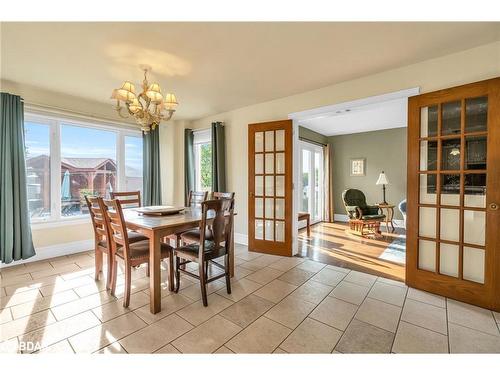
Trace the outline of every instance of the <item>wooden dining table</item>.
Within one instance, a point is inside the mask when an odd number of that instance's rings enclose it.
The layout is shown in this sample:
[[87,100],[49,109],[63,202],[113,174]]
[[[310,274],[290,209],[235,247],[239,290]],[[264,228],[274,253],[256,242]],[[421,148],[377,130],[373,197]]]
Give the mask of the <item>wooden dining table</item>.
[[[150,259],[149,263],[150,267],[150,309],[151,313],[155,314],[161,311],[161,293],[160,244],[163,238],[170,235],[179,233],[199,227],[202,217],[202,211],[200,207],[187,207],[179,214],[159,216],[151,215],[144,215],[138,212],[133,208],[124,209],[123,212],[127,228],[137,232],[145,236],[149,239],[150,249]],[[230,274],[232,278],[234,275],[234,220],[233,222],[229,256]],[[170,290],[174,291],[174,276],[173,257],[169,257],[168,285]],[[207,223],[209,224],[214,215],[210,211],[207,215]]]

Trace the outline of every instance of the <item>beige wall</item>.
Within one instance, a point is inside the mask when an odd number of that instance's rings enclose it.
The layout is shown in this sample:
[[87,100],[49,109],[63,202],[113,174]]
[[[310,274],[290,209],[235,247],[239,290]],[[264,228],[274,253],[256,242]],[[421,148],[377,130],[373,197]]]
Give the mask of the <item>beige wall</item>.
[[[390,183],[386,188],[386,202],[396,205],[395,212],[395,219],[403,219],[397,207],[398,203],[406,198],[406,134],[407,128],[393,129],[329,137],[329,143],[332,147],[333,157],[332,165],[334,212],[338,214],[346,214],[341,197],[342,192],[346,189],[353,188],[363,191],[367,199],[367,204],[374,204],[382,201],[382,186],[375,184],[381,171],[385,172]],[[350,176],[350,158],[366,158],[366,165],[365,176],[354,177]]]
[[236,202],[238,214],[235,220],[235,232],[247,235],[247,186],[248,182],[247,163],[247,127],[249,123],[286,119],[290,113],[318,107],[419,86],[422,92],[428,92],[440,89],[500,76],[500,41],[468,50],[377,74],[372,75],[292,96],[250,106],[196,120],[192,124],[194,128],[202,128],[207,126],[213,121],[224,121],[226,125],[227,147],[228,189],[236,192]]
[[[381,73],[364,77],[296,95],[242,108],[193,121],[174,122],[162,127],[161,139],[164,203],[182,204],[184,192],[183,153],[183,131],[184,127],[207,128],[212,121],[224,121],[226,125],[228,181],[228,189],[236,192],[237,206],[236,233],[247,234],[247,127],[249,123],[283,119],[287,118],[290,113],[418,86],[425,92],[489,78],[500,76],[500,41],[469,50]],[[62,109],[84,113],[93,116],[116,120],[116,116],[110,106],[14,83],[3,81],[1,89],[24,97],[27,102],[58,107]],[[90,224],[38,230],[34,227],[33,234],[36,246],[45,246],[91,238]]]

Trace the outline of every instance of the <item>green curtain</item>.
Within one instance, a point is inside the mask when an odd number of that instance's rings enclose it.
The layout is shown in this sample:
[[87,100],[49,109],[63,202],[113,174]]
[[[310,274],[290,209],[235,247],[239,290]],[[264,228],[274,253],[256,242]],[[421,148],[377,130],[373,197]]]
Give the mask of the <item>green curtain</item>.
[[143,206],[159,205],[162,205],[161,190],[160,147],[159,144],[159,128],[157,125],[156,129],[147,133],[143,133]]
[[194,145],[193,147],[194,139],[194,135],[192,129],[185,129],[185,148],[184,146],[185,154],[185,161],[184,165],[185,177],[185,205],[187,205],[187,201],[189,192],[194,189],[195,180],[194,169]]
[[226,171],[225,148],[225,130],[223,122],[213,122],[211,135],[212,139],[212,192],[226,192]]
[[0,92],[0,217],[0,261],[4,263],[30,258],[35,255],[35,250],[33,245],[28,208],[27,195],[24,134],[24,112],[22,99],[18,96]]

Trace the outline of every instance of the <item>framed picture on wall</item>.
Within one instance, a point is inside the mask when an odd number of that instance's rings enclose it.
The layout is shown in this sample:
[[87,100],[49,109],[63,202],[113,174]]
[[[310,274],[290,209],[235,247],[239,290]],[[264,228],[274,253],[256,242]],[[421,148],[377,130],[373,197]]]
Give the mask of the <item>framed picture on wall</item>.
[[350,176],[365,176],[366,162],[366,158],[352,158],[354,159],[350,159]]

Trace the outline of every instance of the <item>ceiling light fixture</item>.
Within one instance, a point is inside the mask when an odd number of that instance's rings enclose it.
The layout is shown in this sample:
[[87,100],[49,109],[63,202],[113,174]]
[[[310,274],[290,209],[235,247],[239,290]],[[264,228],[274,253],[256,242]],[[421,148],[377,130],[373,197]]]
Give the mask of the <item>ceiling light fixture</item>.
[[[142,85],[142,92],[136,96],[134,84],[129,81],[125,81],[120,88],[113,90],[111,98],[117,101],[115,109],[120,117],[125,118],[134,117],[138,125],[140,125],[142,131],[146,133],[156,128],[162,120],[167,121],[171,119],[175,111],[178,104],[176,97],[173,93],[167,93],[164,98],[158,83],[149,83],[147,79],[147,74],[151,71],[151,67],[142,65],[141,68],[144,72],[144,79]],[[127,113],[123,113],[125,109]]]

